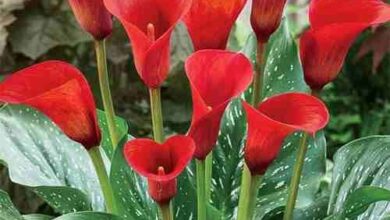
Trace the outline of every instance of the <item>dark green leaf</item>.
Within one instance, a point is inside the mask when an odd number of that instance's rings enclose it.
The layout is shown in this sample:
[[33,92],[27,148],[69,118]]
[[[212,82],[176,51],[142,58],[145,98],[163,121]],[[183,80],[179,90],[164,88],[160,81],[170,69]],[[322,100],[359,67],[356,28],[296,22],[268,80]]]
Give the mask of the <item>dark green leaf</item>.
[[9,197],[7,193],[1,190],[0,191],[0,220],[10,220],[8,219],[17,220],[23,220],[22,216],[20,214],[13,204]]
[[[374,190],[371,195],[365,195],[365,198],[360,198],[360,204],[352,209],[350,204],[354,202],[356,198],[368,191],[364,187],[362,191],[356,191],[363,186],[373,186],[389,188],[390,184],[390,160],[390,136],[372,136],[354,141],[344,146],[336,152],[334,159],[335,164],[333,174],[330,200],[328,213],[337,215],[341,213],[359,214],[364,211],[357,219],[380,219],[390,212],[389,202],[381,202],[373,204],[366,210],[361,209],[370,202],[378,198]],[[388,193],[380,195],[385,197]],[[353,195],[355,191],[359,192],[355,195]]]
[[80,212],[78,213],[73,213],[65,215],[59,217],[54,219],[55,220],[124,220],[124,219],[117,216],[106,213],[94,212]]
[[173,202],[174,211],[174,215],[175,219],[187,219],[196,218],[197,216],[196,210],[197,198],[195,187],[196,187],[196,180],[194,174],[195,167],[193,163],[178,177],[178,193],[174,199]]
[[64,45],[73,46],[81,42],[89,41],[90,39],[87,34],[80,29],[71,11],[65,10],[52,11],[48,14],[43,13],[36,7],[24,11],[18,18],[16,22],[11,25],[9,29],[10,33],[9,40],[14,51],[22,53],[32,59],[36,59],[55,47]]
[[[98,110],[97,113],[98,115],[99,125],[102,131],[102,141],[101,146],[104,150],[107,156],[111,159],[113,155],[113,149],[110,135],[106,118],[105,112],[103,111]],[[119,117],[117,117],[116,120],[116,130],[119,134],[121,140],[127,136],[128,128],[127,121]]]
[[352,193],[348,196],[345,202],[342,210],[340,219],[348,218],[350,219],[355,218],[364,212],[372,204],[381,201],[390,201],[390,191],[386,189],[377,187],[369,186],[363,186]]
[[50,120],[40,113],[30,108],[22,106],[12,106],[8,105],[0,110],[0,160],[6,164],[9,170],[9,174],[12,181],[19,184],[30,187],[41,196],[53,207],[62,213],[91,210],[91,205],[93,210],[104,210],[104,204],[99,184],[94,169],[87,152],[81,145],[72,141],[61,132]]

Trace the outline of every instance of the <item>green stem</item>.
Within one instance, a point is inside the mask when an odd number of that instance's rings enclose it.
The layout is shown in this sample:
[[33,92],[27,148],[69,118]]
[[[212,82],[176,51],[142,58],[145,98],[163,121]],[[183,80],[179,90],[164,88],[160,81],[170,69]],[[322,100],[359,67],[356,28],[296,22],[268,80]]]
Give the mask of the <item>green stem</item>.
[[256,72],[254,78],[252,87],[253,91],[252,98],[252,105],[256,107],[257,105],[262,99],[263,81],[265,65],[265,55],[266,43],[258,43],[257,55],[256,60]]
[[206,211],[205,192],[205,161],[196,160],[196,168],[197,188],[197,206],[198,216],[198,220],[206,220]]
[[89,154],[95,168],[100,184],[103,194],[105,201],[107,212],[115,214],[117,214],[117,209],[111,185],[108,177],[102,157],[99,150],[99,147],[95,147],[89,150]]
[[149,90],[150,98],[151,111],[153,127],[153,131],[154,139],[156,142],[163,143],[164,141],[164,136],[163,123],[162,112],[161,99],[160,88],[156,88],[158,89],[151,89]]
[[170,203],[166,204],[159,204],[159,208],[161,217],[162,220],[173,220],[173,216],[171,211],[171,207]]
[[205,165],[205,194],[206,202],[209,202],[211,197],[211,190],[212,172],[212,168],[213,154],[211,151],[207,157],[206,156]]
[[238,213],[238,220],[249,220],[253,219],[254,210],[256,205],[256,202],[259,186],[261,182],[262,178],[262,176],[258,175],[256,176],[249,176],[249,177],[248,181],[241,184],[241,190],[239,202]]
[[287,203],[285,209],[284,216],[283,220],[292,220],[293,218],[293,214],[295,206],[298,193],[299,185],[302,173],[304,162],[304,161],[308,146],[307,147],[308,134],[304,133],[300,143],[295,164],[293,170],[293,174],[290,185],[289,189],[289,193]]
[[99,81],[102,99],[110,136],[113,148],[114,150],[118,145],[120,140],[118,139],[120,138],[117,132],[115,120],[115,113],[111,94],[110,89],[108,73],[107,64],[106,52],[105,43],[105,39],[100,41],[95,41],[95,46],[97,62],[98,70]]

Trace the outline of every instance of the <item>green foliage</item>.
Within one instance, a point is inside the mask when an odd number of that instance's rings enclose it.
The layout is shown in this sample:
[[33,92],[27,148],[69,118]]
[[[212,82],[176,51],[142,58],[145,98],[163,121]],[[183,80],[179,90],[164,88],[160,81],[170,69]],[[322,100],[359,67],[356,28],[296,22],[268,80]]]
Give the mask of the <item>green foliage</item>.
[[[101,129],[102,137],[102,141],[101,146],[110,160],[113,156],[113,148],[110,135],[109,134],[108,126],[105,113],[104,111],[98,110],[97,113],[98,117],[99,125]],[[123,119],[117,116],[116,121],[116,127],[117,131],[120,136],[120,139],[127,137],[128,131],[128,127],[127,122]]]
[[11,180],[16,183],[29,187],[33,190],[58,211],[62,213],[90,210],[103,210],[103,201],[98,181],[88,154],[83,147],[67,138],[53,123],[40,113],[32,109],[21,106],[5,106],[0,111],[0,136],[2,141],[0,145],[0,159],[8,167]]
[[23,220],[22,216],[20,214],[16,208],[14,206],[7,193],[1,190],[0,191],[0,219],[3,220],[13,219],[14,220]]
[[373,202],[385,200],[389,201],[390,192],[384,189],[377,188],[380,187],[388,187],[390,183],[388,177],[390,174],[390,164],[388,160],[390,152],[390,136],[372,136],[354,141],[344,146],[336,153],[334,158],[335,164],[333,172],[332,184],[328,212],[333,215],[344,217],[356,218],[359,214],[359,219],[380,219],[386,215],[387,211],[386,207],[390,202],[377,203],[368,207]]
[[82,42],[89,41],[90,39],[79,27],[71,11],[62,8],[63,1],[59,1],[57,5],[52,3],[47,6],[48,8],[42,14],[42,8],[38,5],[27,10],[19,16],[17,21],[10,27],[10,34],[9,39],[14,51],[22,53],[32,59],[36,59],[46,53],[51,49],[57,46],[67,45],[74,46]]

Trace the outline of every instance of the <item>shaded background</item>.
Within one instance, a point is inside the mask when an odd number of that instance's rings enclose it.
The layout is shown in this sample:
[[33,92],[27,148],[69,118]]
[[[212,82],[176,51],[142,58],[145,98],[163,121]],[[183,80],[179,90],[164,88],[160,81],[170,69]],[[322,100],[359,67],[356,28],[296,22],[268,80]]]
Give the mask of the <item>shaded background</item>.
[[[355,43],[349,54],[341,75],[336,81],[325,88],[323,98],[329,106],[332,117],[331,122],[326,130],[328,145],[328,157],[330,162],[334,153],[338,148],[352,140],[357,138],[374,134],[390,134],[390,61],[387,53],[390,49],[390,26],[382,26],[365,31]],[[58,59],[70,62],[80,68],[86,75],[94,91],[97,104],[101,106],[98,89],[94,48],[90,37],[80,29],[68,7],[66,0],[0,0],[0,78],[8,74],[35,63],[51,59]],[[117,114],[127,120],[130,128],[130,133],[135,136],[149,136],[151,132],[151,123],[149,113],[148,94],[135,71],[130,50],[130,45],[120,25],[116,21],[114,34],[107,40],[112,92]],[[165,125],[168,133],[185,133],[188,128],[191,117],[191,104],[190,91],[183,70],[183,62],[192,50],[184,25],[179,25],[173,36],[172,43],[172,68],[170,77],[163,87],[163,106]],[[51,214],[52,210],[32,193],[17,185],[10,183],[6,169],[1,168],[0,187],[9,192],[12,199],[22,213],[30,213],[37,212]],[[308,24],[307,17],[307,8],[308,0],[291,0],[286,12],[294,36],[298,37]],[[242,46],[250,32],[250,28],[245,23],[249,10],[245,10],[232,33],[229,45],[231,49],[238,49]]]

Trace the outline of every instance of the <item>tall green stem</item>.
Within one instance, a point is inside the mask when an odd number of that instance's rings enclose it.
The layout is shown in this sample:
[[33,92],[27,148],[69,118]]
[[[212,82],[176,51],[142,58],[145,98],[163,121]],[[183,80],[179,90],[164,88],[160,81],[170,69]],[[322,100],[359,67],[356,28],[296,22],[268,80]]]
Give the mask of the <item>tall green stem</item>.
[[304,133],[301,139],[300,145],[298,151],[296,161],[293,170],[293,174],[290,185],[289,189],[289,193],[286,207],[285,208],[284,216],[283,220],[292,220],[293,218],[293,213],[295,206],[298,193],[299,185],[302,173],[304,162],[304,161],[308,146],[307,147],[308,134]]
[[99,150],[99,147],[96,147],[89,150],[89,154],[95,168],[100,184],[103,194],[105,201],[107,212],[115,214],[117,214],[117,209],[116,205],[112,188],[106,171],[102,157]]
[[99,81],[102,99],[105,113],[108,126],[109,132],[111,138],[113,149],[117,147],[120,140],[118,139],[120,138],[117,132],[115,120],[115,113],[112,99],[110,89],[108,73],[106,54],[105,43],[105,39],[100,41],[95,41],[95,46],[97,62],[98,70]]
[[258,46],[256,60],[256,72],[254,78],[252,87],[253,91],[252,98],[252,105],[256,107],[259,102],[261,101],[262,97],[263,83],[265,64],[265,54],[266,44],[264,43],[259,43]]
[[205,161],[196,160],[196,169],[197,189],[197,206],[198,216],[198,220],[206,220],[206,215],[207,215],[206,211],[205,192]]
[[151,89],[149,90],[150,98],[151,111],[153,127],[153,133],[155,141],[160,143],[164,142],[164,134],[163,125],[162,110],[160,88],[155,88],[157,89]]
[[211,197],[211,190],[212,172],[212,168],[213,154],[211,151],[207,157],[206,156],[205,165],[205,194],[206,202],[209,202]]
[[159,207],[161,218],[163,220],[173,220],[173,215],[172,215],[170,203],[166,204],[160,204]]
[[253,217],[259,186],[261,182],[262,176],[256,175],[258,176],[250,176],[249,181],[241,184],[241,192],[239,202],[238,216],[237,220],[251,220]]

